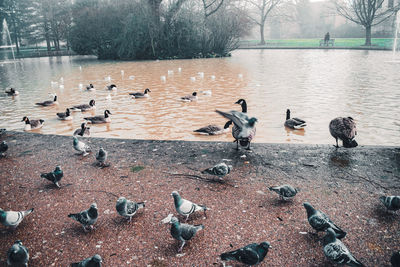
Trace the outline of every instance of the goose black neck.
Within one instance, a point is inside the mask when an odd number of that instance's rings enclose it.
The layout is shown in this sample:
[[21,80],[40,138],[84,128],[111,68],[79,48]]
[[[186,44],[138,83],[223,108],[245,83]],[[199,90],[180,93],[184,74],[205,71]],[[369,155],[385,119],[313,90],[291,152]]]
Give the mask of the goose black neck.
[[242,111],[243,113],[247,113],[247,104],[245,100],[243,100],[241,105],[242,109]]
[[289,120],[290,118],[290,110],[287,110],[286,115],[286,120]]

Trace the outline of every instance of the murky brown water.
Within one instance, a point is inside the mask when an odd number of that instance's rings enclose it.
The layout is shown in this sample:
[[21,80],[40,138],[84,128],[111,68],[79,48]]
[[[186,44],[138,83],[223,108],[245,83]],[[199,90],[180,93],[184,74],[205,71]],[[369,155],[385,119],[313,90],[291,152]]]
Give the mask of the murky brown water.
[[[390,52],[379,51],[289,50],[241,50],[233,53],[232,58],[161,61],[121,62],[99,61],[89,57],[73,57],[26,59],[18,64],[0,64],[0,86],[4,89],[13,85],[21,94],[17,97],[10,97],[0,93],[0,127],[15,130],[22,130],[24,125],[21,121],[23,116],[45,119],[45,126],[38,133],[70,135],[79,127],[85,116],[103,113],[106,108],[112,112],[111,123],[91,126],[92,136],[121,138],[232,141],[231,133],[220,136],[202,136],[194,134],[193,130],[212,123],[223,125],[224,119],[215,113],[215,109],[227,110],[235,109],[240,110],[240,106],[232,104],[241,97],[248,101],[248,114],[259,118],[255,142],[334,143],[327,127],[331,119],[338,116],[351,116],[357,120],[359,144],[382,145],[400,145],[400,123],[396,116],[400,113],[399,101],[400,97],[400,55],[394,58]],[[96,99],[96,112],[73,113],[74,119],[68,122],[58,120],[55,114],[74,104],[88,103],[90,99]],[[289,131],[283,126],[286,108],[292,109],[292,115],[306,120],[308,125],[304,131]],[[60,105],[55,107],[37,107],[33,103],[50,99],[48,93],[57,93]],[[199,101],[187,103],[179,101],[180,97],[192,92],[212,91],[212,96],[199,93]],[[146,87],[152,90],[149,99],[132,99],[127,93],[134,91],[143,91]],[[92,82],[98,90],[91,92],[79,88],[79,83],[85,86]],[[118,90],[110,93],[104,86],[113,83],[118,86]],[[109,93],[112,99],[106,99]],[[166,77],[164,82],[160,76]]]

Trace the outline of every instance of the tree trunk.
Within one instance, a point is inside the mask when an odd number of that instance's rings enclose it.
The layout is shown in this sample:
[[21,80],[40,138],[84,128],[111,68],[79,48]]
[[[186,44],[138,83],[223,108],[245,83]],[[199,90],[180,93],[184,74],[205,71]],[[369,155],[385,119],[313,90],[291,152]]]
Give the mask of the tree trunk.
[[365,27],[366,31],[365,46],[371,46],[371,26],[367,26]]
[[261,24],[260,27],[260,36],[261,38],[260,45],[265,45],[264,30],[264,24]]
[[[18,54],[20,53],[19,48],[18,37],[17,33],[18,31],[16,25],[16,23],[14,17],[11,17],[11,19],[13,30],[14,32],[13,37],[16,47],[16,53]],[[10,45],[12,45],[11,43]]]

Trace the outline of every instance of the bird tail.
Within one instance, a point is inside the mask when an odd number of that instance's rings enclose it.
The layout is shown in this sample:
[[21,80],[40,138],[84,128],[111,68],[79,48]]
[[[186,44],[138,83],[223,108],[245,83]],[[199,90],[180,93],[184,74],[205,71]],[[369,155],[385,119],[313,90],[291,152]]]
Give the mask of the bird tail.
[[78,221],[79,217],[80,214],[69,214],[68,217]]
[[72,263],[71,262],[70,267],[79,267],[80,265],[80,263]]
[[32,212],[33,212],[34,208],[31,208],[31,209],[24,211],[23,210],[23,215],[24,217],[28,215]]
[[353,148],[358,146],[358,142],[357,144],[356,140],[352,139],[354,140],[343,139],[343,146],[346,148]]
[[37,105],[44,106],[44,104],[42,103],[34,103]]
[[349,262],[347,264],[348,266],[355,267],[365,267],[365,265],[358,261],[358,260],[354,258]]
[[204,205],[197,205],[200,207],[205,211],[208,210],[212,210]]
[[269,187],[270,192],[271,191],[278,192],[279,194],[279,187],[273,186],[274,187]]
[[47,173],[43,173],[39,176],[42,178],[46,179],[50,181],[53,181],[49,178],[49,174]]
[[200,224],[201,225],[193,225],[196,227],[197,231],[199,231],[203,229],[204,229],[204,225]]
[[146,207],[145,206],[145,202],[138,202],[137,205],[138,205],[138,209]]
[[41,124],[45,123],[43,122],[45,121],[41,119],[39,120]]
[[233,256],[235,255],[232,255],[232,252],[225,252],[227,253],[222,253],[220,256],[221,260],[224,261],[232,260],[236,260],[237,259]]
[[333,225],[333,222],[331,226],[335,233],[336,233],[336,237],[339,239],[341,239],[345,237],[347,233],[334,224]]
[[306,126],[307,126],[304,122],[303,124],[297,125],[294,126],[294,129],[302,129]]

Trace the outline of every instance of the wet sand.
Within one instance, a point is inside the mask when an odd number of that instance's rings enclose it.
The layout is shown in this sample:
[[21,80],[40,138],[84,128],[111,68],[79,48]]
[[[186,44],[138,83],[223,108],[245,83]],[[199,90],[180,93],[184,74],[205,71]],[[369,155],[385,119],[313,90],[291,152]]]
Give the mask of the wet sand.
[[[0,158],[1,192],[0,207],[6,210],[20,210],[34,207],[35,211],[24,220],[14,232],[0,226],[0,264],[5,267],[6,251],[19,238],[30,251],[29,266],[65,266],[98,253],[104,258],[104,266],[220,266],[219,254],[255,242],[269,241],[272,247],[261,266],[330,266],[323,253],[321,241],[324,234],[315,235],[308,223],[302,203],[307,201],[330,216],[333,221],[348,233],[343,240],[354,256],[367,266],[390,266],[389,260],[393,250],[399,250],[400,228],[399,224],[400,214],[388,214],[377,198],[381,195],[400,195],[400,147],[361,146],[354,149],[336,148],[330,145],[254,144],[252,152],[234,150],[235,144],[226,142],[149,141],[96,138],[82,139],[96,151],[102,146],[109,152],[110,167],[102,169],[95,166],[94,152],[86,157],[76,155],[72,145],[72,137],[15,132],[6,132],[0,139],[8,141],[9,149],[5,158]],[[204,224],[205,228],[183,248],[184,255],[177,255],[178,242],[170,236],[170,226],[161,224],[161,220],[171,213],[176,214],[171,193],[176,189],[183,197],[211,208],[206,219],[202,213],[188,219],[190,224]],[[85,233],[80,225],[66,215],[87,209],[92,202],[96,202],[99,209],[99,218],[93,231]],[[139,211],[130,224],[116,213],[115,204],[119,195],[137,201],[146,201],[146,208]],[[286,182],[302,190],[293,201],[281,202],[276,195],[268,191],[268,186],[285,184]],[[221,183],[199,172],[224,160],[235,168]],[[56,165],[60,165],[65,173],[58,190],[49,182],[40,178],[40,173],[54,170]]]

